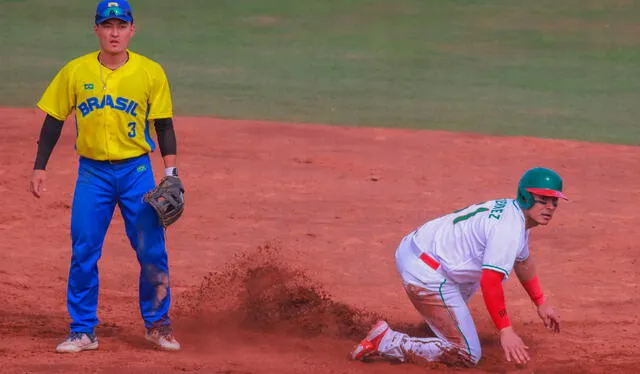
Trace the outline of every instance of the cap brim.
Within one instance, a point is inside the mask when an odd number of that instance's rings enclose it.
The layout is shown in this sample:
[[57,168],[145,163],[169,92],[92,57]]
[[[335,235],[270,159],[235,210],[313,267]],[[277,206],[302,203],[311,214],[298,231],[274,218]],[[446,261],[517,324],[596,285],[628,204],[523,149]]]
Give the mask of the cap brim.
[[121,16],[112,16],[96,19],[96,24],[100,24],[110,19],[118,19],[128,23],[132,23],[134,18],[123,15]]
[[533,194],[544,196],[554,197],[561,198],[565,200],[569,200],[568,199],[562,192],[554,190],[541,188],[526,188],[527,191]]

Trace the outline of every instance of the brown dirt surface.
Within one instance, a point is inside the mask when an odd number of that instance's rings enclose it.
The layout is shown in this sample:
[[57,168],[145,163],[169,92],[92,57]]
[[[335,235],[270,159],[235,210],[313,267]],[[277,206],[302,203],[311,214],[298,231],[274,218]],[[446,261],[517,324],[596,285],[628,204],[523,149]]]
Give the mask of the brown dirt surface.
[[[37,110],[0,108],[1,151],[0,190],[6,204],[0,213],[0,286],[0,362],[3,373],[129,372],[142,373],[196,372],[209,373],[425,373],[422,365],[351,362],[346,356],[378,317],[386,318],[394,328],[420,335],[427,331],[403,290],[392,256],[402,236],[430,218],[479,201],[513,196],[523,170],[540,165],[554,168],[564,176],[570,202],[562,202],[550,226],[532,230],[531,247],[548,300],[558,307],[563,322],[561,334],[546,332],[525,292],[513,278],[506,283],[507,304],[514,326],[529,347],[533,360],[524,368],[505,362],[495,331],[478,294],[469,300],[484,350],[480,366],[466,371],[496,373],[636,373],[639,369],[640,301],[636,221],[640,198],[640,148],[558,140],[486,136],[435,131],[401,130],[193,118],[176,118],[180,171],[187,191],[185,215],[167,230],[175,331],[184,348],[175,354],[153,350],[145,340],[137,302],[138,264],[125,236],[119,211],[111,224],[100,263],[99,350],[75,355],[56,355],[53,348],[67,335],[66,282],[70,256],[70,208],[77,168],[73,144],[75,128],[69,119],[47,169],[47,190],[40,200],[29,195],[28,186],[43,114]],[[158,151],[152,157],[157,176],[161,175],[161,159]],[[435,364],[429,372],[460,371]]]

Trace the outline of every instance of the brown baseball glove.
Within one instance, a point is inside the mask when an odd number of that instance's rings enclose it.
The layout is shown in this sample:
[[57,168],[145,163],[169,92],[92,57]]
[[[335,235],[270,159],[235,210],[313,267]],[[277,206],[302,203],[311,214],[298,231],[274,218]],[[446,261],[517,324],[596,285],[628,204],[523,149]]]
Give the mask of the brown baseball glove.
[[184,188],[180,179],[176,176],[165,176],[156,187],[148,192],[144,196],[144,201],[150,204],[158,214],[161,224],[165,228],[177,221],[181,216],[184,210]]

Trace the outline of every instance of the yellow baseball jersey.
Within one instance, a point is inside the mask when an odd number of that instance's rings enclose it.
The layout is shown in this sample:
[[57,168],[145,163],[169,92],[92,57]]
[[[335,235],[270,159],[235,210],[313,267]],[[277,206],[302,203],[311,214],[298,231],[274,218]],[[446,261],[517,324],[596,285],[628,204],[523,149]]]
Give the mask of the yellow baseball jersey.
[[64,120],[75,110],[77,136],[76,141],[76,149],[79,155],[96,160],[119,160],[139,156],[155,149],[153,120],[172,117],[172,103],[169,85],[163,68],[157,63],[141,55],[128,51],[129,59],[124,65],[112,71],[100,64],[97,51],[69,61],[56,75],[37,104],[40,109],[58,120]]

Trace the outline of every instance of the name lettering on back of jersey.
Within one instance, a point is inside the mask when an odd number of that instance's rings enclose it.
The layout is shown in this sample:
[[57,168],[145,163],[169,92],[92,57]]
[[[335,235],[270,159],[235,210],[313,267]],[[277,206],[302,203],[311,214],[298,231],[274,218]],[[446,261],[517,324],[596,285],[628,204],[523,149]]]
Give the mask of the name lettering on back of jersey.
[[90,97],[78,105],[77,108],[81,113],[83,118],[85,117],[96,109],[102,109],[108,106],[113,109],[122,111],[129,114],[135,118],[137,115],[136,110],[139,104],[132,100],[122,97],[113,98],[112,96],[108,94],[99,99],[96,97]]
[[496,200],[494,207],[491,209],[489,218],[493,218],[499,220],[503,211],[507,204],[507,200],[506,199]]

